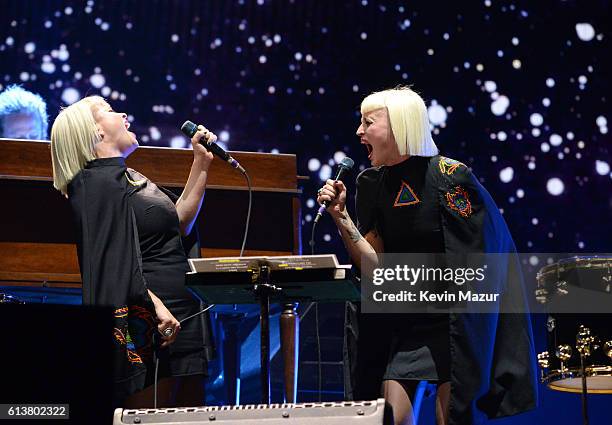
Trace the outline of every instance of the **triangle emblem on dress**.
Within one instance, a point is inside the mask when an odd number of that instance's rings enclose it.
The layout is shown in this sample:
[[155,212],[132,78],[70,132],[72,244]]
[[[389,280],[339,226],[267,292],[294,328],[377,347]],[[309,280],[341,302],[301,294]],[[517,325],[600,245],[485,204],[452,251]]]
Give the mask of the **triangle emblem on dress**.
[[394,207],[401,207],[415,204],[420,203],[419,199],[416,195],[413,190],[406,182],[402,180],[402,184],[395,200]]

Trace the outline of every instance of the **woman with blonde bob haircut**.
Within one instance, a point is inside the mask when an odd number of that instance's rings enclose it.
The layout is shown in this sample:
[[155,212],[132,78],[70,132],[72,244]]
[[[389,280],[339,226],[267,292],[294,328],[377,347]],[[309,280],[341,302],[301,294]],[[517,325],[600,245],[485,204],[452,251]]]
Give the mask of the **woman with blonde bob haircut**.
[[[83,288],[83,304],[111,306],[114,312],[113,351],[114,379],[115,385],[113,395],[115,407],[153,407],[153,385],[159,371],[158,393],[159,407],[203,405],[203,378],[206,374],[205,322],[200,315],[194,320],[178,321],[200,312],[200,305],[184,287],[184,275],[189,269],[185,250],[190,248],[182,237],[190,234],[203,200],[209,167],[213,157],[198,140],[203,138],[215,140],[216,136],[201,125],[192,139],[194,158],[185,188],[180,197],[158,186],[136,171],[126,167],[125,160],[139,145],[125,113],[115,112],[103,98],[91,95],[63,109],[55,120],[51,132],[51,145],[54,185],[69,200],[76,223],[77,245]],[[159,334],[159,343],[153,341],[156,327]]]
[[429,157],[438,155],[438,149],[431,136],[427,108],[422,98],[415,92],[407,87],[398,87],[398,88],[381,91],[373,93],[364,98],[361,104],[361,114],[365,115],[370,112],[383,108],[387,110],[392,132],[400,155],[422,156]]
[[67,185],[85,166],[90,161],[96,159],[95,145],[101,141],[96,126],[92,110],[97,105],[104,103],[104,99],[97,96],[92,96],[83,99],[62,110],[54,122],[51,133],[51,145],[54,187],[67,196]]
[[[355,134],[366,148],[371,165],[357,176],[355,197],[357,224],[353,222],[346,207],[347,191],[343,181],[328,180],[318,193],[317,203],[328,202],[327,210],[335,222],[352,261],[362,272],[361,288],[368,288],[372,282],[373,270],[379,267],[379,253],[426,253],[439,254],[501,252],[515,252],[514,245],[499,210],[488,193],[465,165],[460,162],[440,155],[431,135],[426,106],[422,98],[411,89],[401,87],[372,93],[361,102],[361,121]],[[361,314],[358,305],[347,305],[345,335],[345,390],[347,399],[364,400],[377,398],[381,393],[392,407],[396,425],[413,424],[413,403],[419,382],[426,381],[436,384],[436,416],[438,425],[483,423],[486,419],[515,414],[536,407],[536,380],[531,326],[527,315],[476,314],[471,317],[447,310],[436,314],[395,314],[415,312],[407,307],[416,303],[389,303],[367,303],[371,314]],[[499,309],[524,298],[524,294],[508,296],[504,292]],[[509,273],[486,281],[494,288],[505,287]],[[458,261],[447,265],[459,268],[466,266]]]

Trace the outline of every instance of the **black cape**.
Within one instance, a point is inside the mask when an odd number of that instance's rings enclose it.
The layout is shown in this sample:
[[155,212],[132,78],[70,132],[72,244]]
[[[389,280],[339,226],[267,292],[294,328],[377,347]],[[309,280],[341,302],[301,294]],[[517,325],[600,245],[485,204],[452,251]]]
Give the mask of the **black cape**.
[[[535,408],[537,404],[537,381],[535,369],[535,354],[530,320],[528,314],[468,313],[450,313],[449,322],[451,366],[451,393],[449,419],[451,425],[478,424],[490,419],[516,414]],[[460,162],[440,156],[430,158],[426,176],[426,185],[437,192],[446,253],[514,253],[516,249],[505,222],[490,195],[466,166]],[[379,388],[365,388],[359,386],[357,347],[359,336],[359,306],[348,302],[345,317],[345,394],[348,399],[370,399],[379,397]],[[499,308],[503,311],[527,311],[525,305],[510,305],[524,299],[524,294],[514,293],[524,289],[513,284],[501,297]],[[357,197],[360,190],[376,191],[382,174],[365,171],[357,179]],[[508,256],[507,276],[516,276],[519,267],[517,255],[512,254]],[[497,286],[504,289],[506,276],[498,276]]]
[[116,403],[144,387],[147,373],[147,369],[151,370],[153,355],[152,339],[156,324],[153,304],[148,294],[140,257],[140,248],[134,214],[130,202],[124,158],[105,158],[91,161],[68,185],[68,196],[76,223],[77,249],[83,285],[83,304],[113,306],[115,326],[112,344],[114,349],[113,364],[115,388],[114,395]]

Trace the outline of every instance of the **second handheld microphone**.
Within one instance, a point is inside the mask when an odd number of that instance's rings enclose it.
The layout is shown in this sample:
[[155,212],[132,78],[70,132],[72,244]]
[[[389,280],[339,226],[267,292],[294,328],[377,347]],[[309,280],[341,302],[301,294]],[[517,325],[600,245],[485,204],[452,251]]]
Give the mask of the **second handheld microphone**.
[[[344,175],[348,172],[351,171],[354,165],[354,161],[348,157],[344,157],[340,163],[339,162],[337,174],[334,180],[341,180]],[[322,206],[320,207],[314,220],[314,223],[318,223],[323,214],[330,203],[329,201],[324,201]]]

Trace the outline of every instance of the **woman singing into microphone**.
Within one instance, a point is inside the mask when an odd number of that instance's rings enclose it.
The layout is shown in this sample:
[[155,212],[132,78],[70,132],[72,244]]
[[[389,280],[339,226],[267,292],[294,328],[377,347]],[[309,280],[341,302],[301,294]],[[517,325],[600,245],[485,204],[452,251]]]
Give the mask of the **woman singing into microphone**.
[[[171,199],[175,195],[160,188],[140,173],[126,167],[125,160],[138,146],[135,134],[130,132],[126,114],[114,111],[102,97],[92,96],[83,99],[62,110],[52,126],[51,141],[54,187],[68,198],[75,218],[79,262],[83,285],[83,304],[112,306],[114,313],[114,405],[126,407],[153,407],[152,385],[155,378],[155,358],[159,358],[157,399],[159,407],[203,405],[204,401],[203,379],[207,370],[204,339],[205,325],[203,315],[179,322],[201,310],[200,305],[184,287],[184,276],[188,269],[187,258],[181,237],[190,234],[203,200],[209,167],[214,156],[197,142],[202,138],[215,141],[216,136],[201,125],[192,140],[194,158],[184,190],[177,200]],[[155,352],[152,338],[156,328],[161,340],[160,349]]]

